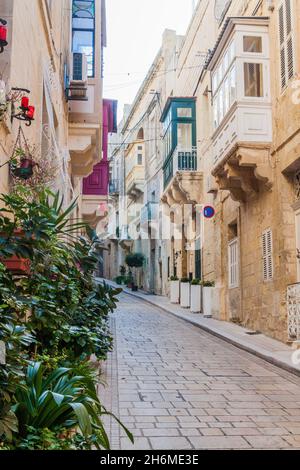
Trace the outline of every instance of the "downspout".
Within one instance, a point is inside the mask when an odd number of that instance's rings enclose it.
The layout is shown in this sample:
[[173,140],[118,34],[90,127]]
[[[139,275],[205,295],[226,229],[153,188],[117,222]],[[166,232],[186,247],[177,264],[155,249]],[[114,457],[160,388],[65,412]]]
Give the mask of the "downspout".
[[238,226],[239,252],[239,261],[240,259],[239,266],[239,276],[240,296],[240,313],[242,322],[244,321],[243,312],[243,286],[242,265],[242,222],[241,211],[241,207],[239,204],[238,211],[238,222],[239,220]]

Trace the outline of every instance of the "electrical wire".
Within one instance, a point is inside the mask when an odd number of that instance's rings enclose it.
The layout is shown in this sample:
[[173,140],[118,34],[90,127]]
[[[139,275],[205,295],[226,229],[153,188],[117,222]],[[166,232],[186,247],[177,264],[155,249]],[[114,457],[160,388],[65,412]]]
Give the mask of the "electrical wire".
[[[201,64],[196,66],[189,66],[183,67],[179,70],[176,68],[174,68],[160,72],[155,72],[153,78],[153,79],[158,78],[169,73],[178,71],[180,72],[183,70],[187,70],[203,68],[205,62]],[[114,84],[110,86],[105,86],[105,89],[115,88],[122,87],[130,86],[135,84],[140,83],[140,80],[133,80],[135,81],[127,82],[123,82],[118,84]]]

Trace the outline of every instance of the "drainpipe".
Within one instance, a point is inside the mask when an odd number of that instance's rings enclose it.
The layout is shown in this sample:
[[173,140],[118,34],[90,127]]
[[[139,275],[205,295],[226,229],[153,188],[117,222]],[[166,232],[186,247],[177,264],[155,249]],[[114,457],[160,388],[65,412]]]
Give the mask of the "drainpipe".
[[241,206],[239,206],[238,209],[238,221],[239,221],[238,225],[238,229],[239,249],[239,260],[240,258],[239,267],[239,275],[240,295],[240,306],[241,318],[242,322],[244,320],[243,315],[243,286],[242,265],[242,221],[241,210]]

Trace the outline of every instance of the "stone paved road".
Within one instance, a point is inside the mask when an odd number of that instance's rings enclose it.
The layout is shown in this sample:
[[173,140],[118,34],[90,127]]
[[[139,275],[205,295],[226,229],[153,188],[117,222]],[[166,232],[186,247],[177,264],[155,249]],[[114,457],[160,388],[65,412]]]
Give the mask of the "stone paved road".
[[300,448],[300,379],[189,324],[123,293],[119,307],[112,316],[113,329],[115,329],[115,349],[104,367],[108,387],[100,392],[107,406],[115,412],[135,435],[134,447],[115,424],[110,425],[113,449],[223,449],[274,448],[279,449]]

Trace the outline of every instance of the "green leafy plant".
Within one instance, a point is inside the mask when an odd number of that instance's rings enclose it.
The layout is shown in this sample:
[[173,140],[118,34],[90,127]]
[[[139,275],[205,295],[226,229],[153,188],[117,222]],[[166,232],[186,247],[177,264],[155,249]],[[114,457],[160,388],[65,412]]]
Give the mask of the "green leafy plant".
[[170,281],[177,281],[180,279],[176,276],[171,276],[170,279]]
[[139,253],[131,253],[126,256],[125,261],[128,266],[131,267],[139,268],[143,266],[145,260],[145,256],[143,254]]
[[126,267],[122,265],[120,267],[120,274],[121,276],[125,276],[126,274]]
[[201,279],[194,279],[191,281],[191,285],[201,285]]
[[116,276],[118,277],[114,278],[114,283],[115,281],[118,285],[122,285],[124,278],[123,276]]
[[[0,448],[41,448],[60,449],[59,437],[65,433],[69,448],[89,448],[94,445],[108,448],[109,444],[100,417],[108,413],[101,405],[95,393],[95,383],[100,379],[88,371],[85,366],[90,355],[95,354],[98,359],[104,359],[113,345],[108,326],[108,314],[116,308],[117,296],[120,290],[96,284],[93,275],[99,256],[99,249],[102,245],[95,232],[80,221],[70,221],[76,206],[76,201],[66,207],[62,198],[47,189],[37,190],[33,193],[29,188],[16,186],[11,194],[0,197],[0,259],[14,255],[29,258],[31,265],[30,275],[23,277],[15,276],[0,263],[0,339],[6,345],[6,364],[0,366]],[[85,236],[77,236],[78,230],[85,231]]]
[[189,283],[190,281],[190,279],[186,277],[182,277],[184,278],[181,278],[180,282],[183,283]]
[[[102,422],[101,417],[107,415],[114,416],[104,408],[99,401],[95,387],[92,381],[83,376],[72,375],[72,370],[65,368],[58,368],[47,376],[44,375],[42,363],[31,362],[28,366],[25,385],[17,390],[15,395],[17,403],[14,408],[19,424],[19,432],[22,439],[28,435],[28,427],[40,430],[47,429],[54,432],[65,430],[75,430],[79,428],[82,435],[87,439],[96,431],[97,439],[94,443],[98,449],[102,448],[109,449],[109,441]],[[133,438],[130,432],[114,417],[120,424],[129,438],[133,443]]]
[[213,287],[215,286],[215,282],[213,281],[202,281],[201,283],[203,287]]

